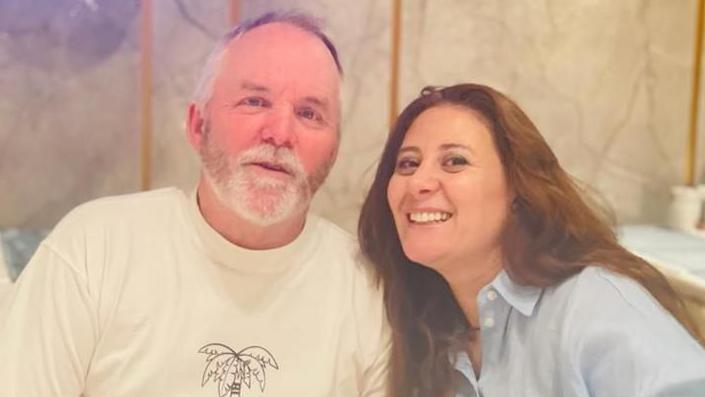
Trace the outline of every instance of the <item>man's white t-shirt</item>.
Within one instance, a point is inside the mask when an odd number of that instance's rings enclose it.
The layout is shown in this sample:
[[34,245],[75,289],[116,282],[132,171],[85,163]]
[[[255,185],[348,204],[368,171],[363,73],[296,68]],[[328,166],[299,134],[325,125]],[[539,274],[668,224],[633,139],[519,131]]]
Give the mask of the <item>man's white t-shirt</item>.
[[45,240],[21,276],[0,317],[0,395],[9,397],[70,396],[102,397],[173,396],[205,397],[234,396],[385,396],[390,337],[380,292],[365,267],[356,260],[356,241],[333,224],[310,214],[298,239],[283,247],[270,250],[248,250],[231,244],[209,226],[199,212],[196,201],[175,188],[96,200],[74,209]]

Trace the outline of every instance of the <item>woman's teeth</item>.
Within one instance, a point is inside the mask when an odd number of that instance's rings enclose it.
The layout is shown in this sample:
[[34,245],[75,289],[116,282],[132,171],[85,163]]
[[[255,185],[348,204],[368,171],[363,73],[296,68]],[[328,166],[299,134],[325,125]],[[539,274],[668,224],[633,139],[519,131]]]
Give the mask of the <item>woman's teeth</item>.
[[408,215],[409,220],[413,223],[439,223],[444,222],[450,218],[452,214],[445,212],[413,212]]

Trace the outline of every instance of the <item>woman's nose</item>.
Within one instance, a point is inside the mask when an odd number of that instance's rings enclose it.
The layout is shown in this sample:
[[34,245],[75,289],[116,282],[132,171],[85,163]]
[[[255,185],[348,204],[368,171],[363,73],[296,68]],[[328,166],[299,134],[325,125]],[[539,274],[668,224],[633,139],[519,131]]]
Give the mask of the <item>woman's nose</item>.
[[414,197],[418,199],[426,197],[434,193],[439,189],[440,184],[436,175],[429,170],[418,169],[414,174],[410,176],[409,183],[410,192]]

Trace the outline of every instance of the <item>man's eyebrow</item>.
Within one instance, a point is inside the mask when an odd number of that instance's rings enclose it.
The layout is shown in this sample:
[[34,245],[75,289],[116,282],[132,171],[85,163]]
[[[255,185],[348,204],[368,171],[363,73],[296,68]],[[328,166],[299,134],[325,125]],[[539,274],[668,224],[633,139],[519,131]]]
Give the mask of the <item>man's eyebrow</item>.
[[247,90],[252,91],[265,92],[269,92],[268,88],[262,85],[253,82],[247,81],[243,81],[240,85],[241,88]]
[[327,109],[329,106],[329,102],[327,99],[313,96],[307,96],[302,99],[303,103],[307,103],[321,108]]
[[[302,102],[326,109],[329,107],[329,103],[330,101],[325,98],[313,96],[307,96],[302,98]],[[243,81],[240,85],[241,88],[250,91],[263,92],[267,92],[271,91],[267,87],[257,83],[249,81]]]

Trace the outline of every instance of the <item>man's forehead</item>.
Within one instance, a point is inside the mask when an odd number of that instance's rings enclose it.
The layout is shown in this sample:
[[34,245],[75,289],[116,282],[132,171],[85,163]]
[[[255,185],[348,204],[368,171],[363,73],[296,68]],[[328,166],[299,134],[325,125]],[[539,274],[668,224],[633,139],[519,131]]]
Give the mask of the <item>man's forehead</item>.
[[[258,27],[230,43],[223,56],[219,71],[218,84],[224,84],[228,89],[257,87],[273,91],[296,91],[298,95],[317,97],[322,100],[329,96],[338,97],[340,90],[340,76],[334,61],[324,44],[318,37],[297,27],[284,24],[277,24],[271,29],[267,29],[269,25]],[[335,98],[330,98],[329,101],[333,102]]]
[[[289,64],[303,64],[309,67],[313,67],[332,72],[339,75],[335,61],[329,50],[321,39],[314,34],[289,23],[276,22],[257,27],[232,40],[227,46],[226,52],[231,60],[237,63],[241,61],[251,59],[257,61],[269,61],[268,65]],[[267,65],[257,65],[261,67]]]

